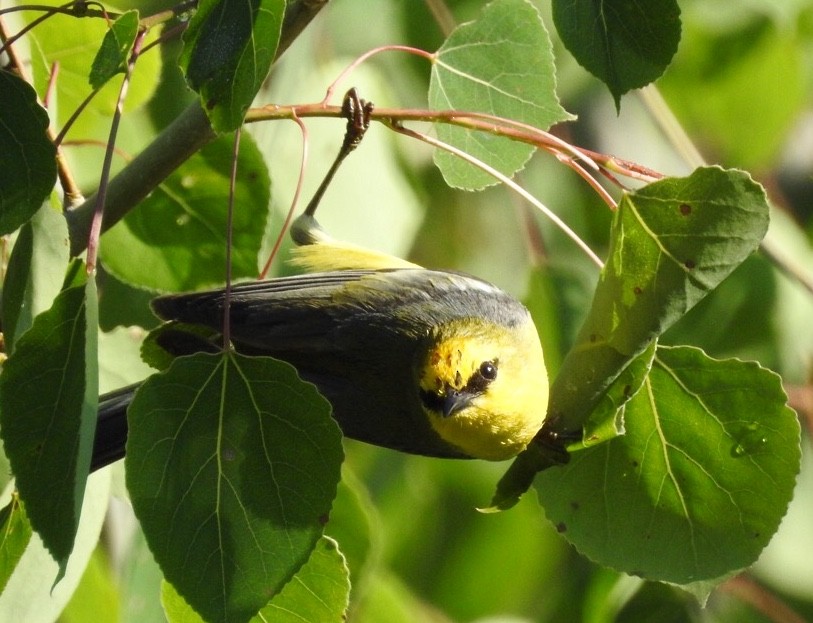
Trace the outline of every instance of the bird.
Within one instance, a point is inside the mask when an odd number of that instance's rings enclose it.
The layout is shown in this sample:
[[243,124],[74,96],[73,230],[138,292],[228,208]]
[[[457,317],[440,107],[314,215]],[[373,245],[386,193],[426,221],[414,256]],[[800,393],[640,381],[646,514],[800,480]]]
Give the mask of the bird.
[[[303,379],[314,384],[333,406],[333,415],[346,437],[408,453],[447,458],[509,459],[522,450],[541,427],[547,410],[548,384],[541,343],[530,313],[518,300],[488,282],[459,272],[400,267],[316,272],[233,285],[230,294],[230,337],[233,348],[242,354],[271,356],[292,364]],[[202,325],[218,332],[222,327],[226,290],[165,295],[152,300],[153,311],[165,321]],[[94,469],[123,456],[123,442],[126,437],[125,411],[136,388],[132,386],[101,397],[93,462]]]
[[[230,347],[240,354],[274,357],[292,364],[303,380],[313,383],[332,405],[332,414],[346,437],[407,453],[444,458],[472,458],[496,461],[509,459],[523,450],[544,424],[548,401],[548,382],[542,346],[530,313],[517,299],[487,281],[455,271],[426,269],[411,262],[331,238],[314,218],[316,207],[339,164],[358,144],[368,126],[372,105],[359,99],[352,89],[345,98],[347,133],[339,155],[305,211],[292,223],[291,234],[296,246],[290,263],[304,270],[303,274],[260,280],[207,291],[162,295],[151,301],[154,314],[171,325],[200,325],[214,332],[213,341],[171,329],[159,336],[158,344],[174,356],[199,350],[216,352],[227,303]],[[92,470],[123,457],[127,434],[126,411],[138,386],[132,385],[100,397]]]

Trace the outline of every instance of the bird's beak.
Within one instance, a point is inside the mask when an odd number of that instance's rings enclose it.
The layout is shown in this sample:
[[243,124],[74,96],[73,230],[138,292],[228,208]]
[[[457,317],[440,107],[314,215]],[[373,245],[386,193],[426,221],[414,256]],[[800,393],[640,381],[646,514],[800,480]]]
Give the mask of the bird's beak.
[[471,401],[473,397],[471,393],[448,388],[442,402],[442,411],[444,418],[449,417],[467,406]]

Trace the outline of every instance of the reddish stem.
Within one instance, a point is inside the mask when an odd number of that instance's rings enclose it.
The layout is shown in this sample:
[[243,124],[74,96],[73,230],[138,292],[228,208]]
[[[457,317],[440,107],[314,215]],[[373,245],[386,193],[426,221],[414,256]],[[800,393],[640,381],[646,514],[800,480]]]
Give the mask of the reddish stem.
[[95,272],[98,254],[98,248],[108,184],[118,129],[123,111],[123,103],[126,96],[130,80],[135,64],[140,52],[140,48],[147,31],[141,29],[136,36],[123,78],[111,124],[108,143],[103,162],[96,202],[88,240],[87,253],[87,273],[92,276]]

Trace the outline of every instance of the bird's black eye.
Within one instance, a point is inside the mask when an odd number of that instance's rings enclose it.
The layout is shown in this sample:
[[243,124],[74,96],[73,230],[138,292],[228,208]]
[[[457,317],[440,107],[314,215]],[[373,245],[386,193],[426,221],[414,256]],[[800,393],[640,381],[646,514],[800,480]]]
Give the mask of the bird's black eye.
[[479,373],[481,377],[487,381],[492,381],[496,379],[497,375],[497,367],[495,363],[491,361],[485,361],[481,363],[479,369]]

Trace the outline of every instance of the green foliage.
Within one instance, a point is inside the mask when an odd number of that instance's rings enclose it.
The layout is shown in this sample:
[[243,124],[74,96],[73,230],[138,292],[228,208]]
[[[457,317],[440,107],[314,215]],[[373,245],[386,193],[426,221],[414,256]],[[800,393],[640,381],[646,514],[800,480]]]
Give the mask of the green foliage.
[[554,22],[563,42],[581,65],[606,84],[619,108],[621,96],[632,89],[643,87],[662,75],[675,54],[680,37],[680,11],[676,0],[653,0],[645,4],[616,0],[576,0],[554,0],[552,4]]
[[[129,214],[102,238],[102,258],[105,268],[124,282],[157,291],[186,291],[225,283],[226,212],[223,208],[228,201],[233,139],[224,136],[205,147],[181,166],[153,193],[142,203],[139,210]],[[256,276],[258,258],[267,219],[270,190],[270,180],[261,156],[250,137],[245,137],[242,141],[238,165],[239,175],[234,197],[232,277],[238,279]],[[123,247],[130,251],[126,254],[120,252]]]
[[[591,307],[573,348],[566,357],[551,390],[549,417],[563,431],[580,431],[591,418],[589,429],[601,428],[620,432],[617,412],[643,380],[643,374],[634,374],[632,379],[625,378],[608,394],[608,389],[637,356],[652,346],[660,335],[726,277],[757,248],[768,227],[768,207],[763,190],[745,173],[712,167],[698,169],[686,178],[668,178],[648,185],[623,197],[613,221],[608,261],[601,274]],[[533,444],[518,457],[498,486],[493,505],[508,508],[530,485],[535,473],[549,466],[551,458]],[[596,412],[599,401],[608,399],[615,408]],[[604,424],[597,416],[604,413]]]
[[0,593],[5,588],[11,575],[18,564],[28,544],[32,534],[32,529],[26,515],[24,507],[18,496],[14,495],[11,500],[0,512],[0,529],[3,533],[0,537]]
[[[809,390],[813,297],[797,285],[810,277],[810,207],[787,206],[793,218],[772,214],[765,254],[754,254],[767,232],[770,210],[763,187],[738,165],[769,173],[771,191],[791,173],[810,181],[804,158],[777,159],[777,152],[808,153],[810,145],[790,133],[810,99],[810,8],[805,0],[780,5],[760,0],[735,8],[704,0],[634,4],[611,0],[543,3],[526,0],[450,3],[457,26],[429,14],[426,4],[382,0],[373,17],[364,2],[333,3],[268,72],[319,2],[206,0],[176,17],[131,0],[108,20],[92,3],[39,23],[15,49],[31,67],[33,89],[15,74],[0,72],[0,230],[5,234],[2,315],[6,354],[0,379],[0,430],[13,477],[0,512],[0,620],[82,620],[102,611],[110,620],[229,621],[405,621],[510,618],[535,621],[756,620],[756,615],[715,586],[753,564],[806,615],[813,615],[809,562],[790,567],[780,552],[809,550],[810,465],[800,468],[799,424],[784,389]],[[338,239],[411,252],[416,261],[484,276],[525,299],[539,328],[553,382],[548,428],[565,438],[571,461],[536,442],[510,466],[406,456],[342,440],[324,399],[285,363],[226,352],[173,358],[160,348],[160,335],[148,307],[149,292],[199,289],[224,283],[233,134],[219,136],[185,119],[183,136],[163,127],[186,78],[216,132],[231,133],[246,120],[238,157],[230,273],[234,279],[257,277],[297,186],[302,142],[294,117],[309,128],[305,198],[336,153],[344,123],[319,102],[326,87],[355,88],[384,112],[326,194],[319,221]],[[114,166],[150,192],[140,203],[119,198],[125,218],[101,237],[102,274],[87,278],[82,263],[68,264],[69,237],[95,241],[76,224],[93,202],[62,212],[47,122],[59,132],[82,99],[100,89],[71,129],[62,162],[87,194],[99,192],[99,168],[114,109],[124,109]],[[601,272],[549,221],[527,211],[480,169],[438,150],[432,163],[424,146],[387,133],[385,124],[434,120],[431,133],[517,180],[574,229],[607,262]],[[130,432],[125,463],[88,477],[98,386],[117,387],[144,378],[146,363],[159,368],[137,392],[128,414]],[[591,150],[617,208],[609,211],[582,176],[601,177],[586,158],[566,169],[573,159],[540,132],[501,125],[466,112],[503,117],[543,130],[573,118],[559,101],[582,118],[554,132]],[[435,52],[431,64],[391,53],[376,55],[334,86],[338,72],[372,47],[406,42]],[[159,183],[128,162],[158,138],[175,159]],[[115,502],[102,544],[116,543],[116,569],[98,538],[110,498],[111,471],[116,495],[131,499],[137,530],[122,536],[121,503]],[[655,118],[682,150],[691,139],[722,165],[685,168],[662,133],[641,130]],[[656,80],[678,123],[622,94]],[[135,56],[135,71],[120,103],[121,73],[141,28],[147,44],[163,32],[169,44]],[[606,93],[597,94],[563,48],[606,85],[623,117],[614,120]],[[662,177],[597,152],[611,152],[678,175]],[[194,346],[215,344],[211,331],[182,326]],[[476,513],[498,482],[495,514]],[[787,279],[776,266],[795,268],[797,281]]]
[[207,621],[247,621],[290,579],[307,558],[321,534],[335,492],[342,456],[338,426],[330,419],[328,406],[311,385],[302,384],[290,366],[272,359],[203,354],[178,359],[167,371],[150,378],[138,392],[128,413],[129,429],[126,462],[128,491],[135,511],[150,546],[166,577],[183,597]]
[[17,338],[30,328],[36,315],[48,309],[61,287],[61,275],[65,272],[68,262],[67,241],[68,235],[66,223],[58,211],[46,204],[27,222],[21,227],[9,260],[3,287],[2,306],[2,323],[7,353],[12,352]]
[[135,39],[139,24],[139,16],[137,11],[128,11],[116,20],[105,35],[101,45],[93,61],[89,79],[89,83],[93,89],[98,89],[119,72],[123,72]]
[[792,495],[799,464],[799,425],[794,413],[784,405],[785,397],[777,376],[755,364],[731,359],[717,362],[696,349],[686,347],[660,348],[642,388],[623,407],[624,435],[575,454],[567,467],[550,469],[537,477],[535,485],[548,517],[577,548],[596,562],[645,578],[681,584],[717,578],[752,564],[777,528]]
[[57,581],[64,575],[78,529],[81,509],[90,462],[95,428],[98,391],[97,354],[97,324],[95,280],[85,280],[81,262],[74,262],[69,270],[65,285],[49,310],[37,316],[31,328],[17,341],[16,356],[7,361],[0,376],[0,420],[3,443],[31,523],[60,567]]
[[258,622],[273,620],[282,623],[296,623],[302,619],[330,623],[343,623],[346,619],[350,587],[347,566],[336,542],[328,537],[321,537],[308,560],[294,577],[260,612],[254,620]]
[[[52,68],[58,67],[58,77],[50,94],[49,115],[55,127],[62,129],[73,113],[91,93],[90,74],[101,44],[108,32],[107,22],[102,19],[76,19],[53,17],[36,26],[27,36],[30,42],[33,83],[40,97],[47,91]],[[107,141],[111,116],[115,108],[120,88],[120,80],[110,80],[88,104],[67,135],[68,139],[94,140]],[[159,55],[149,54],[138,59],[124,105],[127,111],[135,111],[145,104],[153,94],[159,80],[161,64]],[[94,188],[98,183],[101,154],[87,148],[66,154],[80,182]],[[123,127],[118,146],[127,149],[140,149],[143,145],[145,126],[136,114]],[[52,0],[40,4],[57,6],[63,3],[59,0]],[[39,15],[35,12],[25,13],[32,20]],[[144,42],[155,39],[152,33]]]
[[18,77],[5,71],[0,71],[0,111],[4,111],[5,122],[0,125],[0,235],[13,232],[32,217],[49,194],[56,180],[55,148],[47,136],[48,116],[36,101],[36,94],[33,88]]
[[204,0],[200,4],[184,36],[185,46],[180,60],[190,87],[198,93],[215,129],[224,132],[236,129],[242,124],[245,113],[269,71],[277,49],[285,6],[284,0],[253,0],[246,2],[235,0]]
[[[515,120],[545,130],[555,123],[573,118],[560,105],[555,89],[556,85],[551,44],[547,32],[535,7],[526,0],[508,0],[489,4],[477,20],[460,26],[448,37],[438,51],[433,65],[429,90],[429,106],[438,110],[452,109],[485,113]],[[443,125],[437,130],[440,139],[491,165],[509,177],[522,168],[533,153],[533,146],[456,127]],[[438,150],[433,157],[449,185],[474,190],[497,182],[490,175],[444,151]]]
[[[346,612],[350,587],[346,565],[336,542],[328,537],[322,537],[317,543],[309,558],[289,582],[250,621],[258,623],[273,621],[281,623],[307,621],[317,621],[327,623],[341,623],[346,620]],[[171,584],[165,582],[162,586],[162,603],[169,623],[203,623],[203,619],[188,605]]]

